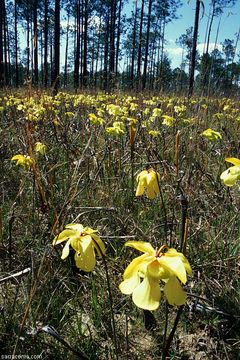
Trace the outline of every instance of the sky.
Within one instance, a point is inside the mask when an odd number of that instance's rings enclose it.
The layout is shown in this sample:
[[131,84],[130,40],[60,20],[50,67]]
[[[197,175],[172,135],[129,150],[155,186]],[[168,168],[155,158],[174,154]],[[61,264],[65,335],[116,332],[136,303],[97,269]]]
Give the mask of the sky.
[[[186,29],[194,25],[195,4],[196,0],[182,0],[183,5],[178,10],[178,19],[172,22],[167,24],[165,36],[166,40],[165,50],[171,61],[171,67],[173,68],[180,67],[182,56],[182,49],[176,43],[176,39],[186,32]],[[221,20],[221,25],[217,44],[217,48],[221,51],[221,42],[228,38],[236,41],[236,34],[238,33],[240,26],[240,0],[236,0],[235,6],[224,10]],[[204,48],[205,35],[207,24],[210,0],[203,0],[205,5],[205,12],[201,12],[199,28],[198,49],[201,55]],[[214,49],[215,40],[219,19],[215,17],[212,28],[212,33],[210,41],[210,51]],[[128,0],[128,3],[124,7],[124,12],[127,17],[131,16],[131,12],[135,10],[135,0]],[[61,44],[60,59],[61,67],[63,67],[65,58],[65,46],[66,40],[64,34],[61,38]],[[26,31],[21,27],[19,27],[21,48],[25,48],[26,44]],[[66,19],[64,22],[64,12],[62,9],[61,14],[61,26],[66,26]],[[240,39],[237,50],[237,54],[240,54]],[[140,8],[142,1],[138,0],[138,7]],[[120,64],[119,68],[121,69],[123,64]],[[147,12],[147,4],[146,6],[145,13]],[[145,1],[146,5],[149,1]]]
[[[180,66],[182,55],[182,50],[176,43],[176,39],[186,32],[186,29],[194,25],[195,4],[196,0],[182,0],[183,6],[179,7],[178,14],[179,19],[175,20],[167,25],[166,30],[166,40],[167,42],[165,48],[170,59],[172,68]],[[228,38],[229,39],[236,40],[236,34],[239,30],[240,26],[240,0],[237,0],[235,6],[224,10],[221,20],[221,25],[218,40],[218,49],[221,50],[221,42]],[[201,10],[201,17],[199,27],[198,49],[201,55],[204,48],[205,35],[207,24],[210,0],[204,0],[205,8],[204,15]],[[212,33],[210,41],[211,45],[210,50],[214,49],[216,34],[219,18],[215,18],[212,29]],[[125,13],[130,15],[134,7],[135,1],[133,0],[129,0],[129,2],[125,7]],[[138,0],[140,8],[141,0]],[[238,46],[238,54],[240,50],[240,46]]]

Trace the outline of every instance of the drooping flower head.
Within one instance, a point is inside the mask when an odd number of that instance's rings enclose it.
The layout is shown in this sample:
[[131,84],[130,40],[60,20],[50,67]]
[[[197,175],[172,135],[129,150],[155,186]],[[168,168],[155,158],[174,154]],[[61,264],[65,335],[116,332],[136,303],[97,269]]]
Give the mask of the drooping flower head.
[[168,115],[163,115],[163,120],[164,118],[163,123],[163,125],[169,126],[169,127],[173,126],[176,120],[176,119]]
[[44,144],[40,142],[37,142],[35,145],[35,151],[40,154],[43,155],[45,155],[47,151],[47,146]]
[[116,136],[120,136],[125,134],[126,130],[124,123],[120,121],[115,121],[117,122],[113,122],[113,126],[109,127],[106,128],[106,132],[111,135]]
[[222,181],[223,181],[225,185],[230,187],[236,184],[237,181],[240,180],[240,159],[234,158],[227,158],[224,160],[234,165],[230,167],[222,173],[220,177]]
[[76,266],[84,271],[89,272],[93,270],[96,264],[95,249],[100,257],[106,252],[105,246],[100,237],[96,234],[97,230],[94,230],[88,227],[84,228],[82,224],[68,224],[65,228],[59,235],[55,237],[53,241],[53,246],[62,243],[63,241],[67,241],[62,251],[61,259],[65,259],[69,255],[70,249],[70,245],[76,251],[75,258]]
[[222,135],[219,132],[215,131],[210,128],[208,128],[208,129],[202,132],[201,135],[207,138],[208,138],[208,140],[212,141],[216,141],[222,139]]
[[129,241],[124,245],[127,246],[132,247],[144,253],[144,254],[134,259],[128,266],[125,271],[123,276],[124,280],[119,286],[120,290],[123,294],[129,295],[132,294],[133,303],[140,308],[148,310],[155,310],[159,307],[162,293],[161,290],[160,283],[161,281],[164,285],[163,291],[170,305],[183,305],[186,301],[187,296],[185,292],[182,288],[181,283],[186,284],[187,278],[187,273],[191,275],[192,273],[191,267],[188,261],[184,255],[173,248],[169,248],[165,245],[161,246],[159,249],[155,250],[150,243],[141,241]]
[[151,168],[147,170],[144,170],[137,175],[137,181],[138,183],[136,192],[136,196],[141,196],[146,192],[147,197],[150,199],[154,199],[160,192],[159,186],[160,174],[153,169]]
[[32,166],[35,160],[28,155],[26,155],[19,154],[14,156],[11,159],[12,161],[16,161],[16,165],[19,166],[23,167],[25,170],[29,171]]

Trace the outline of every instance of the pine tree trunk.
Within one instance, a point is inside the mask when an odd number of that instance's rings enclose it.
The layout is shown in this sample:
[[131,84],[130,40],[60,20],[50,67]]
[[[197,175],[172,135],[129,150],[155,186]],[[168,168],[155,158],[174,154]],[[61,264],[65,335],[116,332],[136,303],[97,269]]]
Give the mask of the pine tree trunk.
[[115,75],[117,79],[118,73],[118,65],[119,55],[120,43],[121,27],[121,18],[122,4],[122,0],[120,0],[118,12],[118,23],[117,34],[116,51],[116,56],[115,71]]
[[6,85],[6,87],[9,83],[10,70],[10,68],[8,72],[8,67],[10,63],[10,55],[8,59],[8,46],[7,37],[8,31],[6,15],[5,2],[5,0],[2,0],[3,8],[3,22],[4,44],[4,85]]
[[69,12],[68,14],[67,26],[66,41],[65,55],[65,59],[64,76],[64,87],[66,87],[68,82],[68,49],[69,33]]
[[19,79],[18,62],[18,40],[17,31],[18,33],[17,26],[17,20],[18,22],[17,15],[17,4],[16,0],[15,1],[15,9],[14,24],[15,42],[15,86],[18,87],[19,85]]
[[[94,80],[94,85],[96,89],[97,86],[97,78],[98,66],[98,62],[100,54],[100,34],[98,34],[97,46],[96,57],[95,71]],[[101,30],[101,23],[102,19],[100,16],[100,22],[99,27]]]
[[43,74],[44,72],[43,81],[44,87],[46,88],[48,84],[48,0],[45,0],[44,19],[44,67]]
[[160,91],[164,90],[163,89],[163,80],[162,82],[163,76],[163,66],[164,50],[165,33],[165,29],[166,21],[164,16],[162,26],[162,34],[161,49],[161,53],[160,66],[159,75]]
[[84,40],[83,59],[83,85],[86,86],[87,84],[88,79],[87,62],[88,43],[88,10],[89,12],[88,5],[88,0],[85,0],[84,17]]
[[111,12],[110,31],[110,52],[109,56],[110,56],[109,62],[110,82],[110,87],[113,88],[114,88],[115,84],[115,37],[116,17],[116,7],[117,1],[115,0],[111,0]]
[[27,19],[26,17],[27,25],[27,50],[26,48],[27,55],[26,53],[27,57],[27,77],[29,80],[30,68],[30,24],[29,7],[29,1],[27,1]]
[[4,70],[3,53],[3,0],[0,0],[0,88],[2,88],[4,84]]
[[60,0],[55,0],[55,17],[54,36],[54,67],[53,71],[54,73],[53,80],[54,78],[53,87],[53,94],[55,95],[57,94],[60,82],[59,80],[60,64]]
[[104,72],[103,70],[104,76],[104,82],[103,87],[106,92],[108,89],[108,62],[109,44],[109,15],[107,15],[106,24],[105,36],[104,53]]
[[75,52],[74,71],[74,85],[75,91],[78,89],[79,85],[79,75],[80,49],[80,0],[77,0],[76,13],[76,35]]
[[134,86],[134,74],[135,58],[136,40],[136,35],[137,17],[137,0],[136,0],[135,11],[134,23],[133,30],[133,37],[132,50],[131,67],[131,72],[130,79],[131,87],[133,90]]
[[194,23],[193,43],[192,49],[191,60],[191,66],[190,70],[189,83],[188,96],[191,97],[193,93],[194,79],[194,75],[196,63],[197,43],[198,33],[199,23],[200,5],[200,1],[202,0],[196,0],[195,20]]
[[141,66],[142,48],[142,44],[143,40],[142,35],[143,24],[144,10],[144,0],[142,0],[141,16],[140,21],[139,39],[138,54],[137,74],[138,82],[138,86],[140,89],[141,85]]
[[144,90],[146,86],[147,67],[148,63],[148,59],[149,43],[150,23],[151,18],[152,0],[149,0],[148,16],[147,29],[147,34],[145,50],[144,67],[143,71],[142,88]]
[[34,84],[37,85],[38,85],[38,31],[37,16],[38,0],[35,0],[34,2],[33,15],[34,37]]

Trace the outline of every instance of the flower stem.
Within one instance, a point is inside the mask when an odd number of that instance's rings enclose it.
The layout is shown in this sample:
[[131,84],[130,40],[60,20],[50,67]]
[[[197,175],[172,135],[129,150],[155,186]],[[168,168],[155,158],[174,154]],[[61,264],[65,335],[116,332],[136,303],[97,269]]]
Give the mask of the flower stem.
[[182,314],[183,308],[184,307],[183,305],[179,307],[174,323],[173,327],[169,336],[167,340],[166,345],[163,351],[162,358],[162,360],[165,360],[169,355],[169,350],[173,339],[179,322],[181,314]]
[[[180,250],[181,252],[185,252],[186,240],[186,236],[188,225],[188,219],[187,215],[188,205],[188,200],[186,195],[182,194],[181,194],[179,198],[180,202],[181,202],[182,212],[181,228],[180,241]],[[162,360],[165,360],[169,355],[169,350],[176,331],[184,307],[183,305],[179,307],[174,323],[173,327],[171,331],[167,340],[166,345],[165,344],[165,340],[163,343],[163,347]],[[165,330],[166,328],[166,322],[165,324]]]
[[113,306],[113,301],[110,283],[109,273],[108,272],[108,268],[105,256],[102,250],[97,242],[93,239],[94,242],[102,257],[103,262],[106,275],[107,284],[109,299],[111,316],[112,320],[112,324],[113,338],[115,350],[116,360],[118,360],[118,347],[116,333],[116,328],[114,315]]
[[164,329],[163,342],[162,348],[165,349],[166,343],[167,334],[168,324],[168,303],[169,302],[165,301],[165,325]]
[[[163,212],[164,218],[164,224],[165,240],[166,245],[168,242],[168,225],[167,214],[165,205],[162,192],[161,188],[159,184],[158,177],[157,179],[159,188],[160,195]],[[155,176],[157,177],[157,175]]]

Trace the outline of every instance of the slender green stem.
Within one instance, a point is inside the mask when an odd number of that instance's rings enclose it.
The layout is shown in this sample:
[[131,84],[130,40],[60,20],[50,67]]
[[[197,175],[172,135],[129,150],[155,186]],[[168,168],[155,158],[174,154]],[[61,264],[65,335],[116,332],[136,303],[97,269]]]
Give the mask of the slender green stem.
[[166,245],[168,241],[168,225],[167,214],[165,205],[162,192],[159,182],[157,174],[156,175],[156,176],[158,184],[159,190],[161,201],[163,211],[164,219],[164,224],[165,240]]
[[[166,345],[167,332],[168,328],[168,303],[166,299],[165,304],[165,325],[164,329],[163,342],[162,348],[165,349]],[[164,359],[163,357],[162,359]]]
[[174,323],[173,327],[169,336],[167,340],[167,342],[162,355],[162,360],[165,360],[169,354],[169,350],[173,339],[179,322],[184,306],[180,306],[177,312],[177,314]]
[[[188,202],[187,198],[183,193],[179,198],[180,202],[181,200],[182,212],[181,230],[180,239],[180,251],[182,251],[184,246],[185,235],[187,216]],[[184,307],[183,305],[179,307],[174,323],[173,327],[167,340],[165,347],[163,347],[162,360],[165,360],[168,355],[169,357],[169,350],[176,331]]]
[[133,197],[134,193],[134,145],[135,144],[131,145],[130,155],[131,157],[131,197]]
[[94,242],[102,257],[103,262],[105,270],[107,283],[109,299],[111,316],[112,320],[112,324],[113,338],[115,350],[116,360],[118,360],[118,347],[116,333],[116,328],[114,315],[113,306],[113,301],[110,283],[109,273],[108,272],[108,268],[105,256],[102,250],[97,242],[93,239]]

